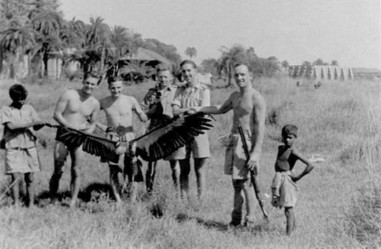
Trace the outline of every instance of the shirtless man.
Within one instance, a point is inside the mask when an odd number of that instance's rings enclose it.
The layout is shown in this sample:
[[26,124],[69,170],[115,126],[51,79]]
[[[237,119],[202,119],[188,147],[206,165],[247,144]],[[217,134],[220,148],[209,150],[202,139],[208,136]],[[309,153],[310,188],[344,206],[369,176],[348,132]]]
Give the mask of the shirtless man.
[[[69,89],[60,97],[56,105],[53,117],[60,125],[89,133],[93,132],[95,128],[97,114],[100,107],[99,102],[91,95],[98,86],[101,81],[101,77],[90,73],[86,73],[83,82],[83,87],[80,89]],[[50,181],[50,193],[54,202],[57,198],[57,193],[59,186],[59,182],[64,170],[65,161],[69,153],[70,153],[72,163],[71,166],[71,180],[70,187],[72,199],[71,198],[70,207],[75,206],[79,191],[81,179],[79,167],[83,162],[84,153],[81,147],[72,148],[68,148],[61,142],[57,141],[54,150],[54,171]]]
[[[230,138],[230,143],[226,151],[225,166],[225,174],[232,175],[234,191],[234,208],[233,208],[231,225],[236,226],[241,225],[242,215],[242,207],[244,200],[243,193],[247,203],[247,211],[245,219],[245,225],[249,226],[253,223],[254,217],[254,203],[255,197],[252,184],[250,180],[250,170],[253,170],[256,176],[258,172],[258,167],[265,130],[265,123],[266,107],[265,102],[260,93],[253,88],[251,83],[252,77],[246,64],[237,64],[234,68],[234,78],[239,88],[239,92],[233,92],[227,100],[220,106],[213,106],[198,108],[194,108],[194,110],[210,114],[222,114],[232,110],[234,114]],[[247,143],[250,149],[250,160],[247,161],[243,150],[242,143],[239,136],[238,129],[241,126],[247,138]]]
[[[142,122],[147,122],[147,117],[134,97],[128,96],[122,94],[123,87],[123,83],[120,78],[113,77],[108,80],[110,95],[100,100],[101,109],[105,111],[107,122],[107,126],[98,122],[97,125],[100,129],[106,132],[109,139],[113,139],[117,141],[122,137],[124,137],[126,141],[130,141],[135,138],[133,131],[132,120],[133,111],[137,114]],[[138,167],[137,162],[124,153],[124,174],[127,174],[131,189],[131,200],[135,200],[135,188],[133,183],[136,181],[142,181],[142,175],[140,167]],[[123,170],[119,165],[108,161],[110,170],[110,181],[114,197],[119,204],[121,200],[119,192],[119,185],[118,172],[122,172]],[[119,160],[121,162],[122,155]],[[137,180],[140,176],[141,180]]]

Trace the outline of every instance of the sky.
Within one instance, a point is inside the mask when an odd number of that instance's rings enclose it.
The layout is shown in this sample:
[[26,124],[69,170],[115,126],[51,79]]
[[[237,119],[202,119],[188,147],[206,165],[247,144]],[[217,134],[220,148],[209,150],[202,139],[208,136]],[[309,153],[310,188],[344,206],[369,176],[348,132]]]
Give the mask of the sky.
[[198,63],[207,58],[220,58],[222,46],[229,48],[236,44],[240,44],[247,48],[253,47],[257,55],[266,58],[274,55],[281,61],[286,60],[292,65],[300,64],[304,61],[312,62],[319,58],[329,63],[333,60],[337,60],[341,66],[377,68],[381,70],[381,0],[235,0],[96,0],[61,0],[61,6],[65,19],[70,19],[74,17],[88,23],[91,17],[102,17],[109,26],[120,25],[140,34],[145,38],[154,38],[166,43],[174,45],[183,59],[187,59],[184,52],[187,47],[195,47],[197,51],[197,57],[193,59]]

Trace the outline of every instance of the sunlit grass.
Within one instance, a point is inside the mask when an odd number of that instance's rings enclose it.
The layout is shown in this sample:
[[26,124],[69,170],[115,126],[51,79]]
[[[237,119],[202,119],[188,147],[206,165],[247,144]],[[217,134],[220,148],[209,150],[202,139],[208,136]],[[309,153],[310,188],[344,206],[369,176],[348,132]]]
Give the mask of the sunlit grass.
[[[38,207],[31,209],[23,208],[17,209],[4,205],[0,209],[0,248],[218,248],[359,248],[368,246],[377,248],[379,235],[379,185],[373,184],[380,181],[380,130],[381,114],[380,82],[326,82],[318,89],[314,89],[313,84],[308,82],[297,88],[293,79],[275,79],[257,79],[253,85],[265,96],[268,110],[265,141],[260,169],[260,182],[265,193],[269,193],[281,127],[289,122],[295,124],[301,129],[296,146],[307,158],[317,154],[326,160],[316,165],[312,173],[298,183],[300,188],[299,201],[296,206],[297,230],[290,238],[285,236],[285,219],[283,210],[272,209],[267,199],[266,204],[270,217],[269,225],[263,221],[259,207],[256,213],[257,225],[253,230],[228,228],[232,206],[233,190],[230,177],[223,175],[224,153],[225,148],[219,138],[229,133],[232,123],[232,113],[215,117],[214,127],[210,134],[212,156],[205,167],[208,178],[205,200],[201,203],[196,202],[195,176],[191,171],[191,199],[189,203],[179,201],[172,186],[168,162],[159,162],[153,197],[146,198],[143,183],[139,188],[139,201],[131,204],[127,199],[118,209],[105,192],[92,202],[82,202],[79,208],[72,210],[64,206],[47,205],[48,198],[41,198]],[[59,96],[67,87],[80,88],[80,82],[50,82],[52,83],[26,85],[30,93],[29,101],[44,119],[51,122],[55,104]],[[36,175],[36,189],[39,196],[48,190],[48,181],[53,169],[54,129],[42,128],[40,138],[46,140],[46,148],[39,146],[43,170]],[[82,168],[82,190],[93,183],[108,184],[108,167],[93,156],[89,156]],[[140,103],[150,84],[127,86],[124,92],[137,98]],[[222,104],[234,88],[212,90],[212,103]],[[9,104],[8,89],[12,82],[0,82],[0,105]],[[66,170],[60,186],[60,191],[69,191],[69,170]],[[109,93],[104,83],[95,94],[98,99]],[[138,133],[144,132],[144,126],[137,120],[135,126]],[[3,191],[8,179],[1,174],[0,183]],[[303,170],[303,164],[296,164],[296,170]],[[0,161],[3,169],[4,156],[1,152]]]

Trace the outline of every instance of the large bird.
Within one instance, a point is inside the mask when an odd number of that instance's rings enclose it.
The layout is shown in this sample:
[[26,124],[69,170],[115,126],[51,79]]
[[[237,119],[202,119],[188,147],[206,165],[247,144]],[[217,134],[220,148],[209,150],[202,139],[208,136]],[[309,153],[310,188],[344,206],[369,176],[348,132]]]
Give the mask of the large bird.
[[118,155],[126,151],[126,149],[132,148],[132,153],[147,161],[156,161],[167,156],[179,148],[192,141],[195,136],[202,134],[213,126],[209,123],[212,121],[202,113],[196,113],[189,115],[177,116],[165,122],[139,137],[130,141],[113,141],[94,134],[89,134],[84,132],[61,126],[54,126],[58,128],[56,139],[69,147],[78,147],[82,145],[83,151],[96,156],[99,156],[109,161],[118,163]]

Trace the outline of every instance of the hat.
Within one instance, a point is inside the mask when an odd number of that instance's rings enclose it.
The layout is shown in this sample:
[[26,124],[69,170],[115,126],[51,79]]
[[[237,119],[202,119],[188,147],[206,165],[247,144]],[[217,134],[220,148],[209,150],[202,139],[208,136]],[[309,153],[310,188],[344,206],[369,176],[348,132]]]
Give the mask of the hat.
[[285,125],[282,129],[282,136],[292,135],[296,137],[297,137],[298,129],[295,125],[289,124]]

